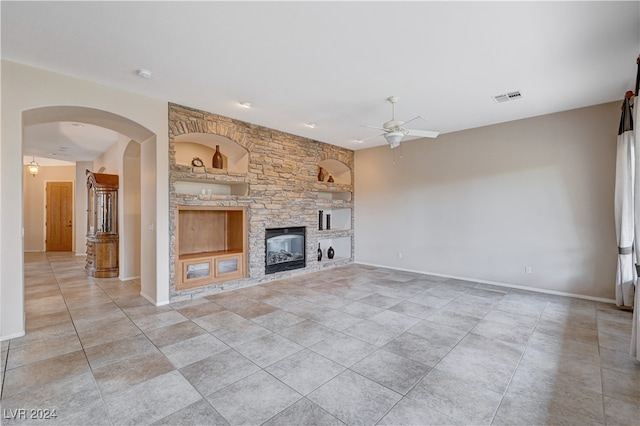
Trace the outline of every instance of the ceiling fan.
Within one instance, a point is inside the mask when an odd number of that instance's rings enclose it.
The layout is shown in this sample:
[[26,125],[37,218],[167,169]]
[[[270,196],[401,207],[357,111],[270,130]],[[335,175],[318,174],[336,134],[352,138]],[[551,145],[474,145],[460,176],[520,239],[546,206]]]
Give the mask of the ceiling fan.
[[386,99],[392,106],[392,119],[389,121],[383,124],[383,127],[366,126],[367,127],[385,131],[383,133],[372,137],[384,136],[392,149],[398,146],[405,136],[411,136],[435,138],[439,135],[439,132],[433,131],[412,129],[408,129],[402,126],[420,118],[426,120],[422,116],[418,116],[406,122],[395,119],[395,105],[399,99],[397,96],[392,96]]

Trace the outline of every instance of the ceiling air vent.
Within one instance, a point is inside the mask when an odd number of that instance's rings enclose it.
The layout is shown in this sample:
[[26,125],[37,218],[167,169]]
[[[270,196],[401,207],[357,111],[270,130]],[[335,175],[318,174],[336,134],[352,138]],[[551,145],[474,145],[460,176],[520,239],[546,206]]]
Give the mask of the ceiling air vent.
[[522,97],[522,94],[518,91],[513,91],[515,92],[510,92],[503,94],[493,96],[494,101],[497,103],[501,103],[510,101],[518,99]]

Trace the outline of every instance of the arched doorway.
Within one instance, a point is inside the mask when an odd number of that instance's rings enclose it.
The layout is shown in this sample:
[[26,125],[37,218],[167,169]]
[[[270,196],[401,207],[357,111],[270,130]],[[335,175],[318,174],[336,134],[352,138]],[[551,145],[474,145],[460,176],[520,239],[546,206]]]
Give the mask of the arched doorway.
[[[105,111],[86,107],[54,106],[31,109],[22,113],[22,123],[23,127],[45,123],[60,122],[68,122],[85,123],[106,128],[125,136],[129,142],[114,147],[115,156],[109,172],[121,175],[121,189],[119,193],[120,252],[120,279],[141,278],[141,295],[153,302],[156,298],[156,257],[155,234],[142,232],[142,218],[146,218],[148,223],[155,223],[156,212],[155,185],[155,171],[149,175],[153,178],[142,179],[141,164],[151,165],[151,169],[155,168],[156,135],[144,127],[124,117]],[[81,205],[86,204],[85,186],[80,176],[84,174],[84,167],[77,175],[76,201]],[[86,215],[78,215],[77,232],[82,234],[86,228]],[[88,163],[83,162],[77,165],[81,167]]]

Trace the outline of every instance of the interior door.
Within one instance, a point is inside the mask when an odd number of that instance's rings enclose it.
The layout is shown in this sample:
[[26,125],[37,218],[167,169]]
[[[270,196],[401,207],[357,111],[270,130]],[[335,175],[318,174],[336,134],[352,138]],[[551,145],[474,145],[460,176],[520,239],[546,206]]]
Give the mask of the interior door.
[[46,251],[72,251],[73,227],[73,186],[72,182],[47,182],[46,187]]

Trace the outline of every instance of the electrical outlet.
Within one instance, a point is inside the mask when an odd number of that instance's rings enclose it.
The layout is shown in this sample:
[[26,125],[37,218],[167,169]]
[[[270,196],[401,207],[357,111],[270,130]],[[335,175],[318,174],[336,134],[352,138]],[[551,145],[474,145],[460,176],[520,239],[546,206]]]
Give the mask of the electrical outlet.
[[397,255],[398,258],[401,259],[402,259],[403,254],[401,253],[403,252],[398,252]]
[[532,274],[532,267],[530,266],[525,266],[525,273],[528,274]]

